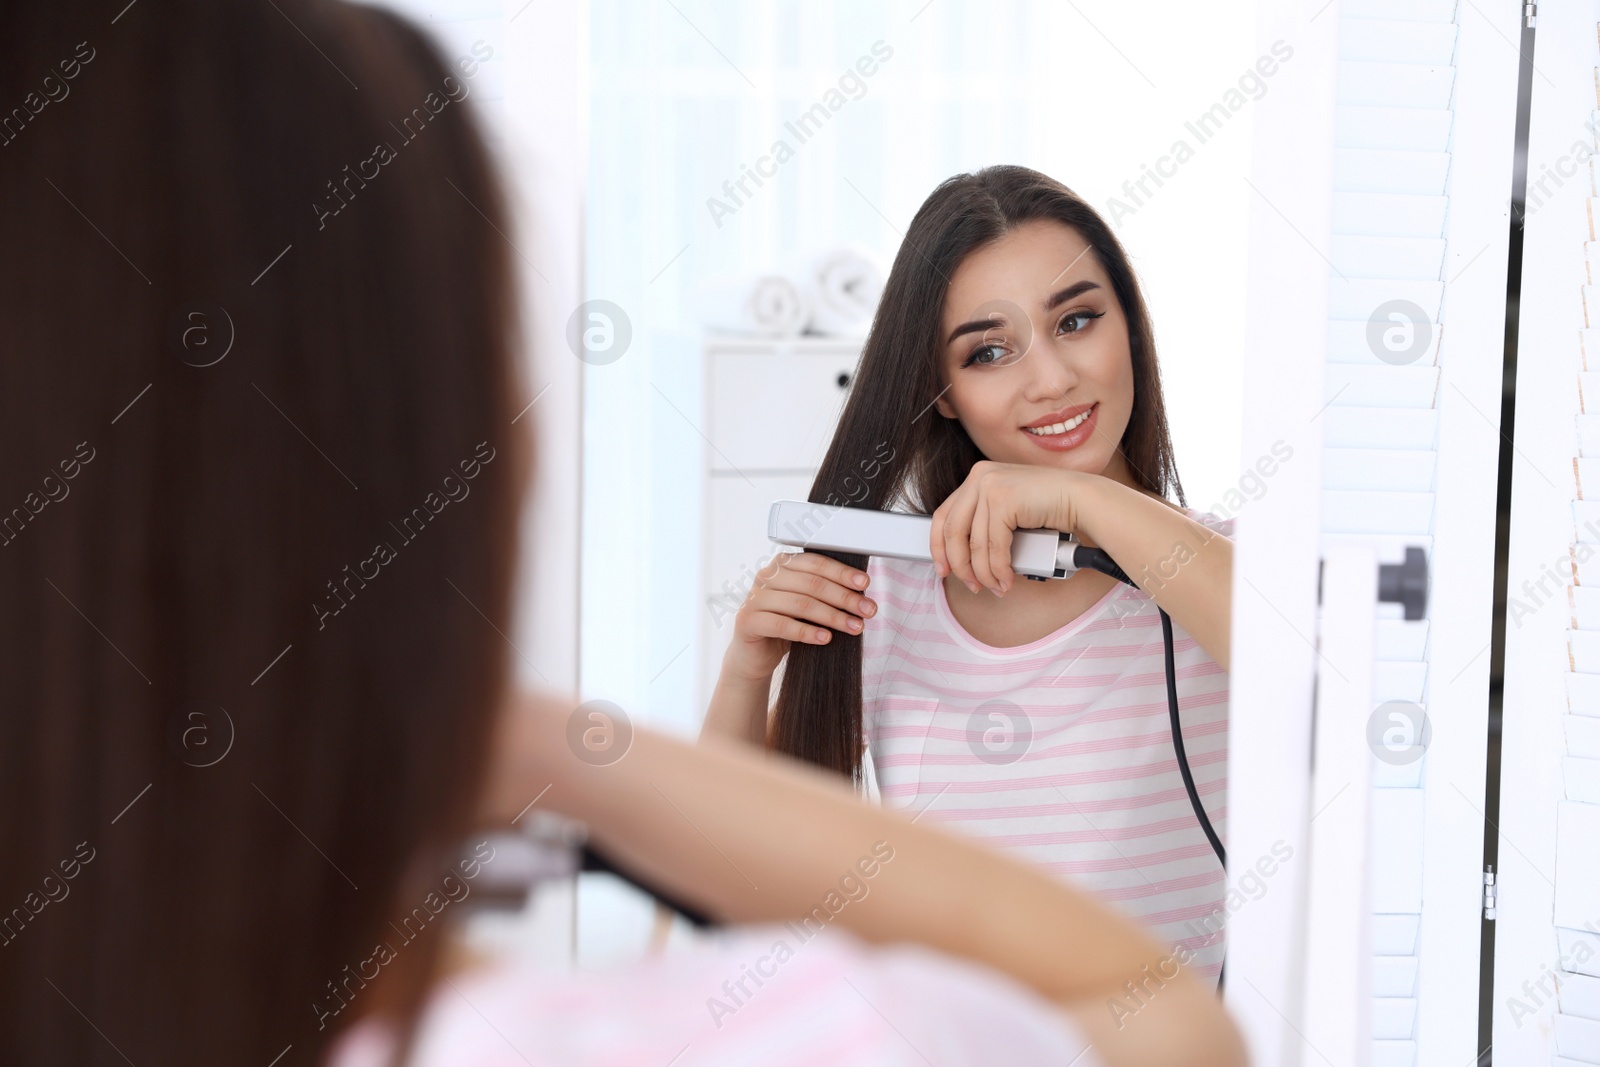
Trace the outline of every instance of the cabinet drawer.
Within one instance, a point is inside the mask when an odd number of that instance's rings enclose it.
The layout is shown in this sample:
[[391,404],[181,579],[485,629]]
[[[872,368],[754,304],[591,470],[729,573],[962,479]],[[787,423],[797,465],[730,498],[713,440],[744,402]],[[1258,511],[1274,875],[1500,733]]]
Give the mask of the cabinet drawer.
[[800,470],[817,469],[836,425],[859,357],[859,347],[832,345],[823,348],[769,345],[737,349],[709,349],[707,356],[707,466],[711,471]]

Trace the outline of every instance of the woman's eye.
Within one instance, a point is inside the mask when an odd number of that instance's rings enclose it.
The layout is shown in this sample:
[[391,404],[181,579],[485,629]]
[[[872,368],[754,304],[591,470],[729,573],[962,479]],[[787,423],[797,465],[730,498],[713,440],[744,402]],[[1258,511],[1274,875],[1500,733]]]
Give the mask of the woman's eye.
[[[1056,328],[1064,333],[1080,333],[1087,328],[1089,323],[1107,312],[1071,312],[1061,318],[1061,322],[1056,323]],[[1076,322],[1081,318],[1088,321],[1074,330],[1061,330],[1070,322]]]
[[[990,365],[1004,357],[1004,350],[1002,346],[994,344],[989,344],[974,350],[969,356],[963,365],[965,367],[975,365]],[[988,360],[979,358],[985,353],[993,353]]]

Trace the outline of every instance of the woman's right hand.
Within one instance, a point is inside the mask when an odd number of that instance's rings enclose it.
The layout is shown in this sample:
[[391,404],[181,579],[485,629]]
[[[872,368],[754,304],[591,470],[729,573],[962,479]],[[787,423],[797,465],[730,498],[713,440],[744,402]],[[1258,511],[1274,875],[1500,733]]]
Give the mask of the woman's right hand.
[[776,553],[758,573],[750,593],[736,615],[734,636],[724,657],[724,670],[751,682],[769,681],[794,640],[814,644],[828,644],[833,630],[851,634],[861,634],[865,618],[875,614],[878,605],[862,593],[869,581],[868,574],[823,554],[804,551]]

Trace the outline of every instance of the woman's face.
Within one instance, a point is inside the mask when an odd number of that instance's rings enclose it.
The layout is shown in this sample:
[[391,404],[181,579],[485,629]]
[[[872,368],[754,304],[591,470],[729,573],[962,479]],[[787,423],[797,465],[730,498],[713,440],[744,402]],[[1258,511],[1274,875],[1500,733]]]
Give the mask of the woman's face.
[[1051,466],[1099,474],[1133,485],[1118,445],[1131,416],[1134,388],[1127,322],[1099,260],[1076,230],[1053,220],[1032,220],[966,256],[950,280],[942,316],[940,362],[943,391],[936,402],[940,414],[958,420],[984,456],[992,461]]

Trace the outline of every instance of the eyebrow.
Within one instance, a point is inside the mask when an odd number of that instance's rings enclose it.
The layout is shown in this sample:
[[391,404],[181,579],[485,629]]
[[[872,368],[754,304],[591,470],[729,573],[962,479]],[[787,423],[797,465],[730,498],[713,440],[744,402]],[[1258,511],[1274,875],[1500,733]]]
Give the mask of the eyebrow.
[[[1056,292],[1044,302],[1044,310],[1049,311],[1084,292],[1101,288],[1098,283],[1084,278]],[[965,334],[988,330],[1000,324],[998,317],[991,317],[987,319],[970,321],[957,326],[948,337],[946,342],[947,346]]]

